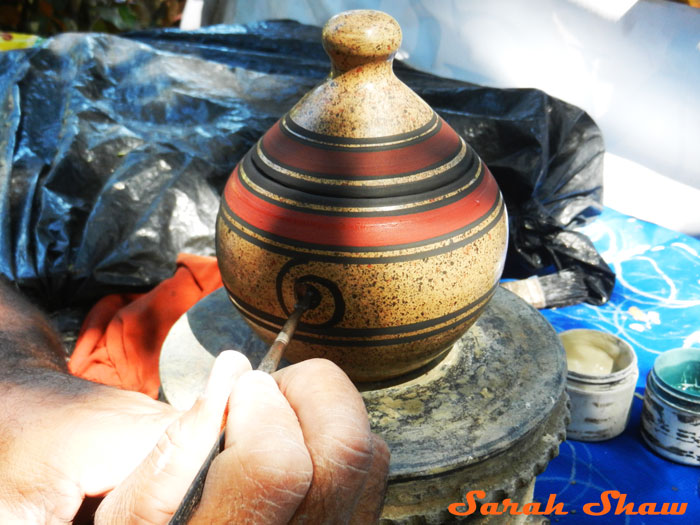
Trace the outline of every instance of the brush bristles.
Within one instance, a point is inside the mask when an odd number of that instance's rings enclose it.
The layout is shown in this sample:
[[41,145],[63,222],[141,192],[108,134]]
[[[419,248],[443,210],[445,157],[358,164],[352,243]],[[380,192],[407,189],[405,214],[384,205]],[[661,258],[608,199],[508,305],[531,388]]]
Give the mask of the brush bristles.
[[514,293],[536,308],[550,308],[567,306],[579,303],[586,299],[588,295],[586,286],[581,275],[573,270],[563,270],[559,272],[539,277],[535,276],[523,280],[500,283],[503,287]]

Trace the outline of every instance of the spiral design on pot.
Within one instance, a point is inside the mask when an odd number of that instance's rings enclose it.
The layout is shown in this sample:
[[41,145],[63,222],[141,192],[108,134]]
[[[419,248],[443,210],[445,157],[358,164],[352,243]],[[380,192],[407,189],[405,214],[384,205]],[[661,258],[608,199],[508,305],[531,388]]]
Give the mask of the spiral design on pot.
[[[217,224],[219,264],[232,300],[244,316],[265,334],[277,331],[292,308],[294,283],[314,284],[323,297],[320,306],[304,315],[288,355],[295,357],[300,344],[315,345],[314,354],[335,359],[376,359],[381,352],[384,369],[410,370],[442,352],[474,322],[492,296],[502,268],[507,232],[505,208],[497,184],[482,161],[436,113],[412,132],[374,138],[324,136],[296,125],[289,114],[281,118],[240,161],[225,187]],[[393,353],[401,354],[401,360],[388,357]],[[269,272],[261,271],[263,261]],[[265,289],[274,289],[274,297]]]
[[331,327],[341,322],[345,314],[345,303],[338,285],[329,279],[304,272],[304,268],[310,261],[303,259],[292,259],[285,264],[277,275],[275,286],[280,307],[286,317],[290,315],[295,305],[289,303],[284,299],[294,297],[293,291],[298,284],[311,285],[319,296],[317,302],[312,309],[303,319],[299,326],[301,330],[309,327],[326,328]]

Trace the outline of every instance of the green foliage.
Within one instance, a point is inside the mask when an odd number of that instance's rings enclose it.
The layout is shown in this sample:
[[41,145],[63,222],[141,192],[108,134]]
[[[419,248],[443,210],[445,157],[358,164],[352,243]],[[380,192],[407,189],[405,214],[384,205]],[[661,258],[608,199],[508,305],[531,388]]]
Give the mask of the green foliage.
[[0,30],[10,32],[30,33],[45,36],[68,31],[89,31],[115,33],[152,27],[168,27],[177,25],[186,0],[26,0],[22,1],[0,0]]

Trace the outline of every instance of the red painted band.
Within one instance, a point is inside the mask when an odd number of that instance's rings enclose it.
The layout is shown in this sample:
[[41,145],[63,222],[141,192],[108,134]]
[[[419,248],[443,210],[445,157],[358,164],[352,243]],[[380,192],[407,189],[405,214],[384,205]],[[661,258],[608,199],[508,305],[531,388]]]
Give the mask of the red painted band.
[[384,217],[350,217],[307,213],[277,206],[252,194],[241,184],[237,166],[224,189],[224,199],[233,212],[246,222],[259,229],[291,240],[332,246],[371,247],[391,246],[424,241],[457,231],[479,220],[492,208],[499,196],[499,190],[495,180],[484,164],[484,179],[479,186],[463,198],[443,207],[413,214]]
[[280,163],[292,169],[319,174],[339,175],[359,177],[388,176],[420,171],[448,161],[456,154],[460,143],[458,136],[450,126],[443,122],[440,131],[428,139],[412,145],[380,151],[342,151],[313,147],[299,142],[282,132],[278,122],[261,138],[265,153],[274,162]]

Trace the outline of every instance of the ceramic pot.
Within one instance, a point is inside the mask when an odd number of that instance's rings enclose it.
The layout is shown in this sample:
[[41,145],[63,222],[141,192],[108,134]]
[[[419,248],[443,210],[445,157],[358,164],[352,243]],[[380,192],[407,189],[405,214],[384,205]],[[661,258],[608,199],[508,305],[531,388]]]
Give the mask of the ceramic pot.
[[291,362],[318,356],[336,361],[354,381],[373,381],[401,375],[429,362],[445,352],[474,323],[494,293],[503,268],[507,239],[507,218],[503,200],[494,178],[473,150],[428,105],[393,74],[392,61],[401,41],[401,31],[395,20],[383,12],[362,10],[342,13],[330,19],[323,30],[323,45],[333,64],[328,78],[307,94],[263,136],[235,168],[224,189],[217,224],[217,255],[224,284],[234,305],[263,339],[271,343],[295,304],[294,285],[302,282],[315,288],[321,297],[318,306],[305,314],[285,355]]

